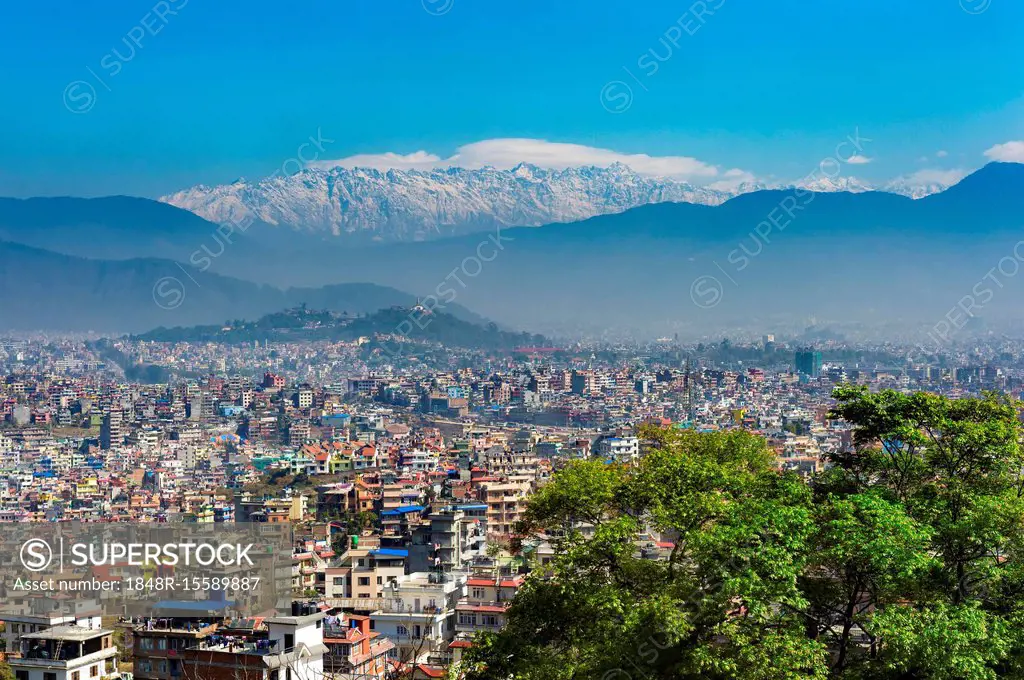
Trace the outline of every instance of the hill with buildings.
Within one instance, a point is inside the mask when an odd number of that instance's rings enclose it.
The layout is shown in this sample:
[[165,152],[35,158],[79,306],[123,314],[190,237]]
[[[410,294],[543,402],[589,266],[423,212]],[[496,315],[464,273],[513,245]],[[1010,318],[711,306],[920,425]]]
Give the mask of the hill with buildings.
[[442,311],[431,311],[419,305],[393,306],[369,313],[357,314],[312,309],[303,305],[298,307],[268,314],[254,321],[234,320],[220,324],[170,328],[160,327],[133,338],[141,341],[246,344],[257,342],[326,341],[355,341],[363,337],[368,345],[388,351],[409,340],[438,343],[450,347],[493,351],[512,350],[518,347],[546,345],[548,341],[541,335],[512,332],[498,328],[494,323],[482,325],[469,322]]

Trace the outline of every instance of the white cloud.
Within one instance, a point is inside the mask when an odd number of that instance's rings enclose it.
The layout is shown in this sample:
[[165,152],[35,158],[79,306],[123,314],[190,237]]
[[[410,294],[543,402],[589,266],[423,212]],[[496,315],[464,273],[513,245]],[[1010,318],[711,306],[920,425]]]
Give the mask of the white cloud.
[[429,169],[441,162],[441,157],[422,151],[417,151],[406,155],[389,152],[381,154],[366,154],[354,155],[338,161],[317,162],[310,165],[323,167],[327,166],[332,167],[340,166],[348,168],[359,167],[365,167],[383,170],[388,169],[399,169],[403,170],[418,169]]
[[945,170],[941,169],[922,169],[901,178],[900,179],[913,186],[920,186],[932,184],[939,184],[945,186],[950,186],[957,183],[968,174],[965,170],[957,168]]
[[737,169],[730,169],[723,174],[721,179],[709,184],[708,187],[718,191],[729,191],[734,190],[744,183],[750,183],[757,182],[757,178],[753,174],[743,170]]
[[948,152],[945,150],[940,150],[936,152],[935,156],[938,158],[944,158],[948,156]]
[[1007,162],[1015,162],[1024,163],[1024,141],[1010,141],[1002,144],[996,144],[984,152],[984,155],[991,160]]
[[855,154],[846,159],[846,162],[852,164],[867,164],[874,160],[870,158],[863,155]]
[[664,177],[701,183],[715,181],[736,184],[754,179],[750,173],[739,169],[722,170],[717,166],[688,156],[657,156],[623,153],[608,149],[582,145],[524,138],[496,138],[463,145],[450,157],[444,158],[422,150],[406,155],[390,152],[378,154],[363,154],[332,161],[317,161],[313,166],[322,168],[343,167],[347,168],[360,167],[379,169],[414,169],[425,170],[455,166],[472,169],[490,166],[500,169],[508,169],[523,162],[550,169],[587,166],[606,167],[616,162],[625,164],[638,174],[650,177]]

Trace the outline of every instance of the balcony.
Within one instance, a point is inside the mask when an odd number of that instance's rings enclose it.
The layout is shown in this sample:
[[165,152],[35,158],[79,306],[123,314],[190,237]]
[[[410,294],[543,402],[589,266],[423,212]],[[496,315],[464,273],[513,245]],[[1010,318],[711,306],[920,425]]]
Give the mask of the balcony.
[[430,615],[436,615],[444,612],[444,608],[436,605],[423,605],[417,606],[413,605],[409,605],[400,600],[387,600],[384,604],[378,611],[388,614],[408,614],[413,615],[417,614]]
[[67,669],[72,669],[116,656],[117,652],[116,648],[111,647],[78,656],[74,656],[64,653],[59,654],[57,658],[53,658],[51,654],[44,650],[38,650],[26,652],[19,658],[10,658],[8,661],[12,668]]

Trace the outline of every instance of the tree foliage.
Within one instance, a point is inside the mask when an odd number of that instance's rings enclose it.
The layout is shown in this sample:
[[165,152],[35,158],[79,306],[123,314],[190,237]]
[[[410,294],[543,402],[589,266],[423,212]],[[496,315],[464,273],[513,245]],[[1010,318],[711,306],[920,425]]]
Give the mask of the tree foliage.
[[[501,632],[480,634],[460,667],[467,678],[892,678],[1024,678],[1024,503],[1024,472],[1018,404],[999,395],[953,400],[931,394],[871,393],[861,387],[840,387],[832,417],[848,422],[855,446],[830,456],[826,471],[809,480],[778,470],[764,439],[742,431],[708,433],[647,427],[642,434],[650,445],[635,468],[582,460],[569,465],[533,497],[518,531],[525,541],[549,541],[556,557],[528,579],[508,609],[508,624]],[[671,541],[671,550],[654,560],[650,549],[656,537]]]

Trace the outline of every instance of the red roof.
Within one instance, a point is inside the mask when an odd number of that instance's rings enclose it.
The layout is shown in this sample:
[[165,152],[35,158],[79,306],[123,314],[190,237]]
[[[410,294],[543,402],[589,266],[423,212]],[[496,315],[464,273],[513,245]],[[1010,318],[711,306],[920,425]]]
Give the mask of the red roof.
[[506,613],[506,606],[485,605],[457,604],[455,609],[460,610],[487,613]]

